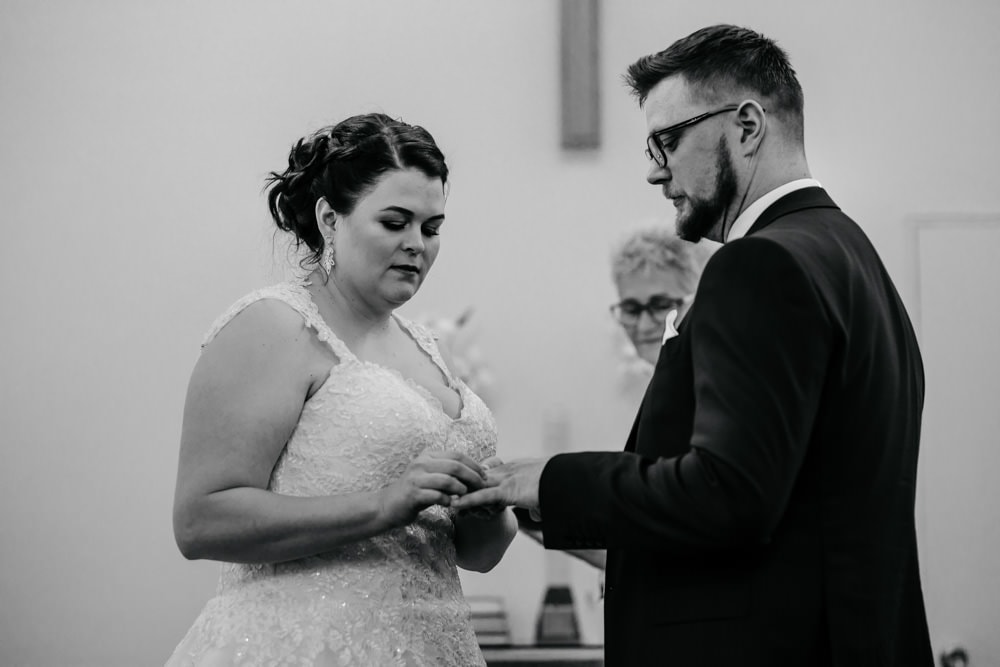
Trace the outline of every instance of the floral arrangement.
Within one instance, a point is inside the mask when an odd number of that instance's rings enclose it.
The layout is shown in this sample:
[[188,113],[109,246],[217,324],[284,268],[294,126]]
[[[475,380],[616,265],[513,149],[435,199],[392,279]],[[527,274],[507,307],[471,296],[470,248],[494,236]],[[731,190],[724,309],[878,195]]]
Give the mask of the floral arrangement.
[[476,340],[476,332],[470,324],[474,309],[468,308],[457,317],[427,317],[417,319],[425,326],[429,328],[442,344],[450,353],[453,372],[474,392],[487,403],[490,390],[495,381],[494,376],[485,362],[481,349]]

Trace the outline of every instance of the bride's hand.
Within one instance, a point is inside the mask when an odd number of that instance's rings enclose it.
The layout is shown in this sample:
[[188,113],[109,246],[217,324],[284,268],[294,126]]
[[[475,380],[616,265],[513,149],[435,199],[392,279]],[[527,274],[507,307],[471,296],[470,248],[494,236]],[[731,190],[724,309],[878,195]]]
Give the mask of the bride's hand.
[[435,504],[450,506],[453,498],[484,487],[485,471],[483,466],[461,452],[426,451],[412,461],[400,478],[382,490],[379,497],[380,515],[390,527],[405,525],[413,521],[420,511]]
[[[495,504],[483,505],[467,509],[460,510],[459,515],[463,517],[471,517],[482,520],[488,520],[494,518],[503,512],[508,506],[503,503],[493,503]],[[479,463],[485,474],[489,469],[503,464],[503,460],[497,456],[492,456]]]

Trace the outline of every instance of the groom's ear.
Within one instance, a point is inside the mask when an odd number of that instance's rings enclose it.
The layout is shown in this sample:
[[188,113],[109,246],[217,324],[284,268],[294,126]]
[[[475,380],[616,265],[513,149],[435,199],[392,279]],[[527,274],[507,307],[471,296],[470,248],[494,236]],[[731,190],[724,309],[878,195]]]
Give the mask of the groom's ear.
[[737,110],[736,121],[740,126],[740,151],[743,156],[749,159],[757,152],[766,130],[766,116],[764,110],[756,100],[745,100]]

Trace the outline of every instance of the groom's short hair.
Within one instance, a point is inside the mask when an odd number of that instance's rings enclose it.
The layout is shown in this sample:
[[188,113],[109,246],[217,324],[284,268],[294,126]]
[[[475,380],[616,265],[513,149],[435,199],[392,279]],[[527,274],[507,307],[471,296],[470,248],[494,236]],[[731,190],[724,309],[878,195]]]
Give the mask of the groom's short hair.
[[644,104],[651,89],[664,79],[680,74],[707,102],[723,104],[739,102],[734,95],[757,98],[766,111],[782,118],[797,139],[802,142],[804,97],[800,83],[785,51],[772,40],[750,29],[723,24],[703,28],[673,43],[665,50],[640,58],[628,68],[624,78],[640,106]]

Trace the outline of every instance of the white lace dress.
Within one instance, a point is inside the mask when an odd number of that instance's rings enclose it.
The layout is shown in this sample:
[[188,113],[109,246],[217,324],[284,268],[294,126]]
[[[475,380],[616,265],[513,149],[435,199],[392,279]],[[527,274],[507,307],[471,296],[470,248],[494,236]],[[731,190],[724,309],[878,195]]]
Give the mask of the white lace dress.
[[[451,510],[437,506],[422,511],[414,523],[315,557],[275,564],[251,565],[224,563],[217,590],[167,662],[167,667],[265,666],[330,667],[343,665],[429,667],[485,665],[470,623],[470,610],[462,594],[457,571]],[[325,324],[304,285],[290,282],[259,290],[241,299],[214,324],[206,343],[240,311],[259,299],[279,299],[294,308],[340,359],[321,388],[305,403],[299,420],[271,475],[269,489],[276,493],[294,496],[328,495],[377,490],[397,479],[414,458],[427,448],[461,450],[478,461],[495,454],[496,426],[488,407],[463,383],[449,374],[429,330],[396,317],[402,327],[430,357],[461,396],[462,407],[458,419],[449,417],[433,394],[394,370],[356,358]]]

